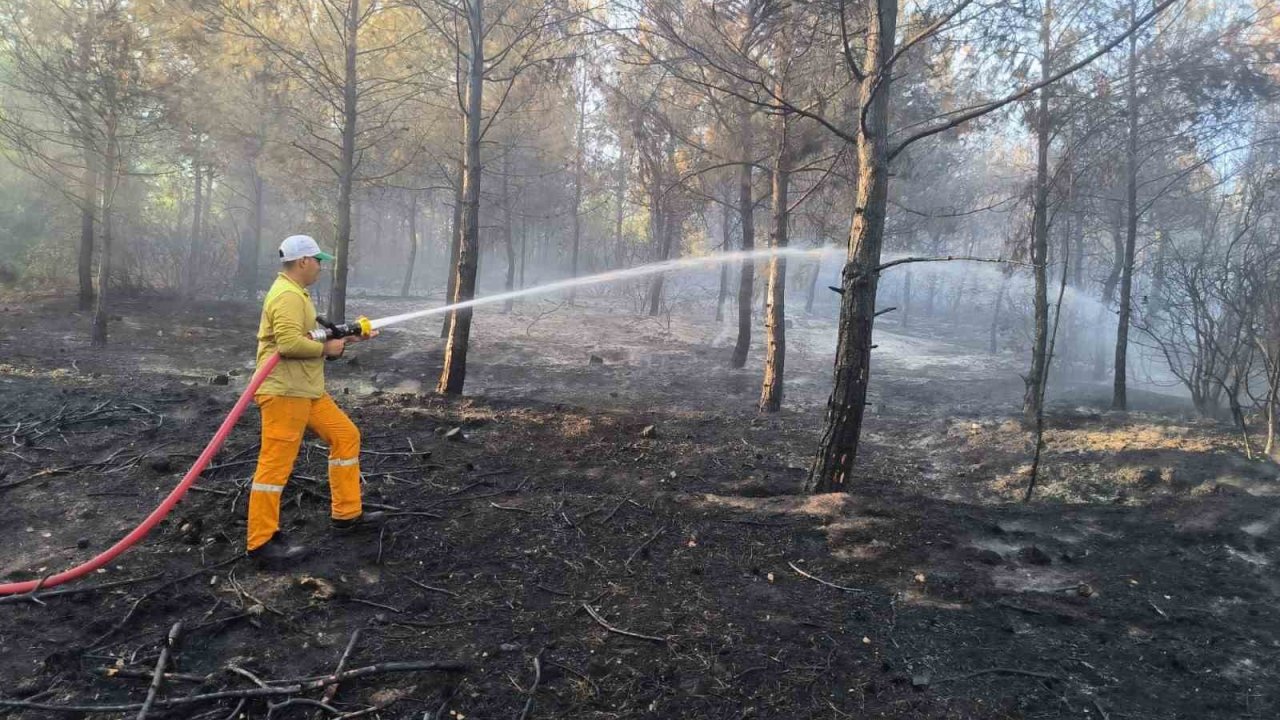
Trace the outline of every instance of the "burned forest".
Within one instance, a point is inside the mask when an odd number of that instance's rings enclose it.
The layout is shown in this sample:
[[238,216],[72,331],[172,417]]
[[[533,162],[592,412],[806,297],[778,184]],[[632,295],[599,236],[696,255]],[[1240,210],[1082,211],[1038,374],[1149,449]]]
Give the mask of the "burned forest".
[[1266,720],[1280,714],[1280,4],[1270,0],[219,0],[0,0],[0,718],[181,720],[902,719]]

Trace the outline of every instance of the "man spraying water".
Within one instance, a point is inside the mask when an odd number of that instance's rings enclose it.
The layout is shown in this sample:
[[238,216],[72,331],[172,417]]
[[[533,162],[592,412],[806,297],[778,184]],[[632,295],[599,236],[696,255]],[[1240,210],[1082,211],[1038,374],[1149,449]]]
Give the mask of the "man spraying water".
[[343,356],[347,345],[377,335],[377,330],[325,340],[323,331],[316,333],[319,320],[307,289],[319,279],[323,263],[334,260],[308,235],[292,235],[279,246],[282,269],[265,298],[257,338],[257,367],[277,353],[281,359],[254,397],[262,416],[261,448],[248,502],[247,547],[249,556],[265,566],[280,566],[300,559],[308,553],[307,548],[289,543],[278,529],[281,498],[301,446],[305,430],[310,429],[329,445],[328,473],[331,497],[331,525],[337,533],[380,527],[384,513],[362,511],[359,461],[361,433],[325,390],[323,362]]

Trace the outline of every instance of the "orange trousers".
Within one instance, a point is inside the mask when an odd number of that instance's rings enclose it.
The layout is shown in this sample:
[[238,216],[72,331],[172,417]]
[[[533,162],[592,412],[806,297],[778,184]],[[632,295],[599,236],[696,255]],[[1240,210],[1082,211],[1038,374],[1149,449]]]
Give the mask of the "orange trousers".
[[278,531],[281,497],[301,447],[304,431],[309,428],[330,446],[328,474],[331,497],[331,516],[335,519],[352,519],[362,514],[359,459],[360,431],[328,394],[318,399],[272,395],[258,395],[254,397],[261,411],[262,427],[260,453],[252,483],[248,506],[247,550],[255,549],[268,541]]

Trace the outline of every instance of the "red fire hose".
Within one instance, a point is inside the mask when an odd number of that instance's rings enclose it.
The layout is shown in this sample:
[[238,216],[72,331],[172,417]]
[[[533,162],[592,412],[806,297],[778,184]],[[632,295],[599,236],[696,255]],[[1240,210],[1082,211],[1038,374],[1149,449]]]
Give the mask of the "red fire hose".
[[59,585],[78,578],[106,565],[129,548],[141,540],[165,518],[204,470],[225,441],[256,392],[279,361],[281,356],[273,354],[254,375],[230,412],[206,447],[180,482],[156,509],[149,514],[141,524],[105,551],[82,564],[40,580],[0,584],[0,595],[20,594]]

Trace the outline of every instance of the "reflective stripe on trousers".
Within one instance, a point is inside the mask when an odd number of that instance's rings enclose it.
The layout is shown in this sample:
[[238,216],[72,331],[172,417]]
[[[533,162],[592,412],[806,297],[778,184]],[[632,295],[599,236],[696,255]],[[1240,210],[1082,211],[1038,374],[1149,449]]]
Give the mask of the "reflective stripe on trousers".
[[254,398],[261,410],[262,430],[260,454],[251,489],[248,508],[247,549],[253,550],[269,540],[278,530],[281,495],[291,473],[302,443],[305,430],[309,428],[329,446],[329,479],[331,498],[331,516],[336,519],[349,519],[361,515],[359,455],[361,433],[329,395],[316,399],[269,395],[259,395]]

